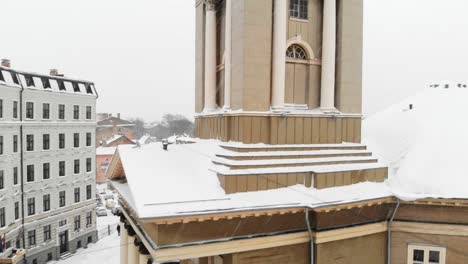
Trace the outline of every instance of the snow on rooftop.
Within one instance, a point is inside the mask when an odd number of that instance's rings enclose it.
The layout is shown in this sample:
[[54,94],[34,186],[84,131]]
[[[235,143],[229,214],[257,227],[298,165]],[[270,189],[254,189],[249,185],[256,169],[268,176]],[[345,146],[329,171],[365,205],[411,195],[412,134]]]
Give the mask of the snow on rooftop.
[[364,120],[363,125],[363,136],[364,140],[379,158],[383,162],[389,166],[389,179],[388,183],[394,193],[402,198],[414,199],[419,198],[468,198],[468,176],[467,172],[468,160],[466,153],[468,149],[468,123],[466,119],[468,112],[468,90],[464,83],[445,83],[434,84],[412,97]]
[[96,155],[113,155],[115,153],[116,147],[105,147],[99,146],[101,147],[96,148]]
[[109,144],[121,138],[122,137],[124,137],[124,135],[114,135],[106,141],[106,144]]

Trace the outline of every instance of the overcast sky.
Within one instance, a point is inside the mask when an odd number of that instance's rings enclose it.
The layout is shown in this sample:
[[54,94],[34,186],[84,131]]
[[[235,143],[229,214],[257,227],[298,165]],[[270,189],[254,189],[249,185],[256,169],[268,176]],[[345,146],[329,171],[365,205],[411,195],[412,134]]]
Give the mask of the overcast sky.
[[[50,68],[57,68],[66,75],[94,81],[100,95],[97,111],[102,112],[119,112],[128,117],[142,117],[148,121],[158,120],[164,113],[179,113],[192,117],[194,107],[194,0],[2,0],[1,17],[0,58],[11,58],[14,68],[47,73]],[[467,81],[468,63],[468,0],[365,0],[364,75],[364,114],[370,114],[415,92],[431,82],[442,80]]]

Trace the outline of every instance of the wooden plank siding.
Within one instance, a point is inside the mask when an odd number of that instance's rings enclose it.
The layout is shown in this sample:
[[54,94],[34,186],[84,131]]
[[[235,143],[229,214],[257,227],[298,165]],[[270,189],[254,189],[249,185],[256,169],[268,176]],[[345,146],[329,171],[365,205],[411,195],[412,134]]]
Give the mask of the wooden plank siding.
[[328,116],[290,116],[268,115],[208,115],[206,116],[198,116],[195,120],[195,132],[197,137],[204,139],[218,139],[224,141],[234,141],[246,143],[287,144],[332,144],[345,142],[360,143],[361,139],[361,119],[357,116],[334,117]]

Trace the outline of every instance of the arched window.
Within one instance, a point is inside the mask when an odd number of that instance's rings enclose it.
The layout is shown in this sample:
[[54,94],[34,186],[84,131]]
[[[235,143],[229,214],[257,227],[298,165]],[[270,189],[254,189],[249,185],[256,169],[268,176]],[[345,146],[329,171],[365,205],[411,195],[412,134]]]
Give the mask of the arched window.
[[304,49],[300,46],[296,44],[292,44],[294,45],[289,46],[286,52],[286,56],[287,58],[298,59],[307,59],[307,55]]

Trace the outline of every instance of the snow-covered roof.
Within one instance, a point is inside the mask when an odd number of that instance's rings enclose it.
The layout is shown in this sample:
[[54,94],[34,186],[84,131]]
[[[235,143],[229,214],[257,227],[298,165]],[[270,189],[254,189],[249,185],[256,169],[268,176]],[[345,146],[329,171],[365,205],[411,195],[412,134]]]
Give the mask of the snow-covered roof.
[[380,159],[389,166],[389,178],[388,183],[394,193],[402,198],[468,198],[468,177],[467,173],[468,125],[466,118],[468,114],[468,90],[464,83],[441,83],[431,85],[423,91],[364,120],[363,125],[363,139]]
[[[163,150],[161,143],[151,143],[139,146],[123,145],[118,146],[118,158],[121,162],[126,178],[126,183],[121,183],[117,180],[111,181],[113,185],[136,212],[140,218],[163,217],[181,215],[203,214],[216,212],[237,211],[253,209],[262,209],[292,207],[316,207],[331,204],[344,203],[392,196],[385,183],[372,183],[368,182],[341,187],[319,190],[299,185],[272,190],[227,194],[220,185],[216,171],[227,170],[223,165],[216,165],[212,163],[218,153],[229,152],[221,147],[218,140],[197,140],[194,144],[170,144],[167,151]],[[360,168],[361,164],[355,166]]]
[[105,147],[101,146],[97,148],[96,149],[96,155],[113,155],[115,153],[116,147]]
[[106,141],[107,146],[109,144],[110,144],[115,141],[123,137],[125,137],[125,135],[114,135]]

